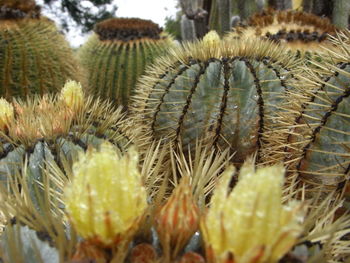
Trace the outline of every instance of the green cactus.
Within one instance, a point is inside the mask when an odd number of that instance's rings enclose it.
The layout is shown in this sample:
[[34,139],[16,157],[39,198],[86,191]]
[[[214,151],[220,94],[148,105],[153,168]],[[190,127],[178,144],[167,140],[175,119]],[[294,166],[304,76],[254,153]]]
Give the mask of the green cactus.
[[[158,139],[163,138],[172,141],[176,144],[181,143],[183,147],[191,146],[192,150],[197,137],[209,144],[222,149],[229,147],[235,153],[234,160],[240,163],[249,155],[259,150],[259,158],[267,158],[269,149],[279,140],[283,141],[286,139],[279,136],[279,130],[285,128],[279,120],[282,115],[292,116],[293,112],[284,110],[287,94],[291,88],[289,81],[299,62],[290,56],[281,56],[284,50],[271,42],[255,40],[237,41],[235,43],[219,41],[218,36],[212,39],[208,34],[203,41],[193,44],[188,44],[183,48],[178,48],[172,51],[173,56],[160,59],[140,80],[133,108],[134,115],[138,122],[144,126],[145,131]],[[276,152],[275,160],[279,159]]]
[[344,61],[337,64],[327,63],[314,63],[319,75],[313,71],[305,69],[308,73],[300,89],[300,93],[309,100],[303,106],[301,113],[295,120],[295,123],[290,123],[292,127],[296,127],[291,131],[290,138],[290,147],[287,148],[291,155],[287,158],[290,163],[289,169],[293,172],[296,172],[303,181],[316,186],[322,184],[334,189],[338,185],[341,189],[349,174],[350,166],[350,152],[349,148],[350,138],[350,87],[350,31],[340,35],[338,40],[333,41],[339,49],[339,53],[332,53],[332,61]]
[[104,20],[95,26],[95,32],[83,47],[79,51],[79,56],[83,66],[86,68],[89,75],[89,83],[91,92],[96,95],[112,100],[119,105],[127,106],[130,95],[133,93],[135,84],[137,79],[144,71],[146,65],[152,62],[154,58],[165,52],[167,48],[172,45],[172,39],[168,36],[161,33],[161,29],[155,24],[148,20],[121,18]]
[[40,16],[40,11],[33,1],[0,1],[0,24],[0,96],[8,98],[15,96],[19,96],[24,97],[30,94],[41,94],[57,91],[61,88],[68,79],[83,81],[83,76],[71,49],[64,37],[58,30],[53,22],[46,18]]
[[[120,111],[121,109],[115,110],[111,104],[90,97],[84,98],[81,92],[72,90],[77,84],[73,82],[68,82],[60,95],[39,97],[31,97],[24,101],[15,100],[12,104],[14,108],[15,114],[6,114],[9,110],[3,110],[10,107],[2,107],[2,113],[0,117],[3,121],[3,125],[0,125],[0,151],[0,179],[7,182],[7,175],[9,171],[14,173],[26,159],[28,162],[28,172],[31,176],[32,180],[41,180],[40,168],[51,162],[55,162],[59,167],[64,168],[71,167],[71,163],[77,156],[78,152],[87,150],[90,147],[98,147],[103,142],[107,140],[114,144],[118,148],[120,152],[125,152],[127,145],[131,142],[132,134],[129,138],[123,127],[127,126]],[[2,101],[1,105],[7,103]]]

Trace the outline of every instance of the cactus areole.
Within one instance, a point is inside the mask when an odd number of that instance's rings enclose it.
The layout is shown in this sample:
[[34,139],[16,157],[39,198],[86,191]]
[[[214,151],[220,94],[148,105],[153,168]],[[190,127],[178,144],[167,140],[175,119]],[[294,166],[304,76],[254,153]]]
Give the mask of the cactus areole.
[[[207,144],[223,149],[229,147],[235,154],[235,160],[240,163],[249,155],[254,153],[261,148],[268,149],[283,138],[279,134],[280,127],[279,118],[285,114],[292,114],[283,109],[287,94],[291,87],[288,80],[293,76],[292,72],[298,62],[289,56],[281,56],[283,50],[278,46],[272,43],[256,39],[238,42],[204,41],[173,49],[170,56],[159,59],[149,71],[140,80],[133,106],[136,119],[145,126],[145,130],[158,139],[163,138],[193,148],[196,139],[201,139]],[[261,152],[261,156],[265,158],[267,154]]]

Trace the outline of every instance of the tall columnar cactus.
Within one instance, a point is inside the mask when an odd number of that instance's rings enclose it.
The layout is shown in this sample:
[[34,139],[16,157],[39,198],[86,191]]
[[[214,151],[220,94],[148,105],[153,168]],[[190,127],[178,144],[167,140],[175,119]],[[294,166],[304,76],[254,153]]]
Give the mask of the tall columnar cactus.
[[0,2],[0,83],[0,96],[8,98],[12,96],[19,96],[24,97],[30,94],[43,94],[49,92],[58,91],[68,79],[72,79],[82,81],[83,76],[71,49],[64,37],[58,30],[53,22],[44,17],[40,16],[40,8],[36,6],[34,1],[21,0],[17,1],[11,1],[7,0]]
[[89,147],[97,147],[106,140],[111,142],[123,153],[131,139],[125,134],[123,116],[119,110],[114,110],[112,106],[100,100],[96,100],[91,97],[85,97],[80,86],[75,82],[70,81],[66,84],[61,93],[55,96],[31,97],[24,101],[17,100],[10,104],[2,99],[0,103],[0,117],[2,125],[0,132],[0,180],[7,181],[8,170],[14,173],[26,159],[28,163],[28,170],[34,180],[41,179],[40,168],[51,162],[55,163],[61,168],[69,166],[76,156],[77,152],[84,151]]
[[295,128],[291,130],[289,147],[287,147],[290,154],[287,159],[290,164],[289,169],[297,174],[303,181],[318,186],[321,184],[329,186],[333,188],[337,186],[341,187],[346,181],[349,175],[350,167],[350,95],[350,32],[347,32],[340,35],[334,42],[339,48],[339,53],[332,53],[332,61],[343,61],[337,64],[325,63],[314,63],[317,69],[322,76],[327,76],[322,79],[314,71],[308,70],[308,75],[304,77],[304,84],[300,88],[299,97],[301,92],[308,100],[303,106],[301,113],[290,125]]
[[290,50],[297,52],[324,52],[322,46],[329,48],[333,47],[329,39],[329,34],[334,35],[336,29],[327,18],[321,18],[315,15],[302,12],[289,10],[287,11],[276,11],[269,9],[254,15],[249,19],[246,26],[238,27],[231,33],[227,35],[227,38],[235,38],[239,37],[248,38],[255,36],[274,41],[283,44]]
[[258,158],[267,158],[267,152],[277,141],[286,139],[279,136],[280,129],[285,129],[279,121],[282,115],[292,116],[294,112],[284,110],[285,103],[290,89],[289,81],[292,77],[292,73],[297,67],[299,62],[290,56],[282,55],[284,50],[271,42],[256,39],[243,41],[229,42],[221,42],[216,34],[209,33],[202,42],[190,44],[172,50],[170,56],[159,59],[149,71],[140,80],[137,93],[134,99],[133,110],[136,118],[140,124],[144,126],[145,133],[149,133],[156,138],[162,138],[193,148],[197,137],[208,144],[222,149],[228,147],[235,153],[234,160],[240,163],[249,155],[259,150],[261,154]]
[[168,36],[161,33],[163,31],[156,24],[148,20],[144,20],[132,18],[117,18],[105,20],[95,26],[95,32],[79,52],[79,56],[82,63],[89,73],[89,85],[92,93],[114,101],[119,105],[127,106],[130,95],[133,93],[135,84],[137,79],[144,71],[146,65],[152,62],[154,58],[165,52],[165,51],[172,43],[172,39]]

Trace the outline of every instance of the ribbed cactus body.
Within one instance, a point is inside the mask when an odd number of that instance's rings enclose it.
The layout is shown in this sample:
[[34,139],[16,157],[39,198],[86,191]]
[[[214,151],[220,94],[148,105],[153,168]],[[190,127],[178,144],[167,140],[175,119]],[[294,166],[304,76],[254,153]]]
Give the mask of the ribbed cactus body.
[[296,119],[297,131],[290,136],[291,143],[300,143],[296,150],[292,150],[294,158],[294,162],[290,169],[297,172],[302,179],[313,184],[322,184],[330,186],[335,186],[345,180],[350,170],[350,152],[349,148],[350,138],[350,62],[338,64],[338,69],[334,68],[335,73],[323,80],[319,80],[319,84],[313,92],[308,94],[310,98],[303,108],[302,114]]
[[[137,79],[144,71],[146,65],[152,62],[154,58],[164,53],[167,48],[171,45],[172,41],[167,35],[159,35],[158,30],[156,33],[142,32],[146,29],[132,29],[118,25],[120,19],[115,19],[116,29],[109,25],[103,30],[96,29],[97,33],[92,35],[85,45],[79,50],[79,56],[82,64],[86,69],[89,75],[89,84],[91,93],[101,97],[113,100],[116,104],[120,105],[127,106],[129,97],[133,93],[135,84]],[[123,19],[128,20],[132,23],[133,19]],[[145,22],[137,20],[141,24]],[[123,30],[124,34],[119,32]]]
[[[197,138],[205,141],[206,143],[222,149],[229,147],[236,153],[234,158],[239,162],[243,161],[247,156],[254,153],[271,139],[278,138],[279,115],[288,114],[283,108],[290,85],[286,81],[290,76],[290,69],[294,67],[293,60],[280,59],[278,47],[268,42],[257,42],[249,41],[237,42],[235,48],[230,48],[230,43],[218,43],[212,42],[208,47],[205,41],[171,52],[176,54],[169,60],[162,60],[139,82],[139,91],[135,99],[135,112],[139,121],[145,125],[145,129],[158,139],[163,138],[180,143],[185,147],[189,146],[193,147]],[[156,70],[157,66],[162,68]]]
[[63,35],[59,33],[54,23],[45,18],[39,18],[33,19],[25,18],[27,19],[7,20],[0,20],[0,96],[9,98],[12,96],[19,96],[24,97],[30,94],[45,94],[43,93],[58,91],[68,79],[70,79],[82,81],[82,74],[73,53]]

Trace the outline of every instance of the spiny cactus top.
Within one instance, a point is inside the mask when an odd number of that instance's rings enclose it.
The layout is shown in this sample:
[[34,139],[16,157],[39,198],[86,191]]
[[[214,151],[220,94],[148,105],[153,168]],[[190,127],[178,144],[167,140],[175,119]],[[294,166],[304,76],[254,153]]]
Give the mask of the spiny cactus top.
[[83,76],[71,49],[68,43],[58,30],[53,22],[46,18],[40,15],[40,8],[36,6],[34,1],[20,0],[13,1],[7,0],[5,1],[0,1],[0,76],[0,96],[8,98],[15,96],[25,97],[30,94],[43,94],[49,92],[58,91],[68,79],[83,81]]
[[90,146],[98,147],[103,142],[107,140],[114,144],[120,152],[124,152],[131,139],[122,127],[126,127],[120,109],[116,110],[108,103],[88,97],[84,97],[81,86],[74,82],[68,82],[59,94],[55,96],[48,95],[43,97],[29,97],[26,101],[16,100],[11,104],[3,100],[0,100],[0,109],[8,109],[0,113],[0,178],[4,179],[8,170],[14,170],[21,165],[25,158],[27,157],[31,168],[35,177],[40,166],[49,161],[54,161],[59,165],[63,165],[64,162],[71,162],[76,156],[76,151],[84,151]]
[[113,18],[101,22],[96,25],[94,30],[95,32],[79,51],[79,56],[82,63],[89,73],[89,85],[91,93],[111,100],[120,105],[127,107],[130,95],[134,93],[134,87],[137,79],[144,71],[146,65],[152,62],[154,58],[165,52],[166,48],[172,45],[172,39],[161,31],[163,30],[156,24],[148,20],[144,20],[135,18]]
[[40,6],[36,5],[35,1],[33,0],[1,0],[0,3],[1,8],[0,9],[0,19],[18,19],[26,17],[27,18],[38,18],[40,15]]
[[[134,114],[139,123],[144,126],[146,132],[159,139],[164,138],[183,145],[193,147],[197,138],[204,140],[205,144],[213,145],[219,148],[231,148],[232,152],[236,152],[234,160],[241,162],[249,155],[254,153],[258,149],[266,150],[279,140],[284,140],[279,134],[280,124],[279,120],[282,115],[294,114],[284,110],[286,99],[291,88],[289,81],[292,77],[292,71],[296,69],[299,62],[290,56],[283,55],[284,50],[271,42],[257,39],[232,42],[222,42],[218,39],[211,36],[200,42],[187,44],[183,47],[174,48],[169,56],[163,57],[156,62],[141,79],[138,85],[137,93],[134,98],[133,109]],[[262,153],[261,158],[267,158],[268,153]]]
[[321,45],[331,48],[332,46],[329,40],[328,34],[335,34],[336,27],[326,18],[321,18],[315,15],[302,12],[289,10],[287,11],[276,11],[269,9],[254,15],[248,20],[247,26],[236,27],[233,33],[228,34],[227,38],[242,37],[247,37],[256,36],[271,40],[286,45],[290,50],[304,52],[308,51],[311,52],[322,51]]
[[100,40],[119,40],[127,42],[127,41],[145,38],[155,39],[159,39],[161,38],[160,34],[162,30],[158,25],[149,20],[144,20],[136,18],[121,18],[113,19],[113,18],[101,22],[97,24],[94,31],[98,34]]
[[[317,185],[323,184],[324,185],[335,186],[340,183],[339,188],[343,185],[348,177],[350,169],[350,85],[350,32],[344,32],[337,37],[334,41],[340,51],[331,53],[333,61],[344,61],[338,64],[315,62],[315,70],[305,69],[308,72],[303,81],[304,85],[299,88],[301,94],[307,98],[307,102],[304,104],[301,112],[295,120],[295,123],[290,123],[291,127],[296,127],[291,131],[290,138],[290,147],[287,148],[291,155],[288,159],[290,163],[290,170],[296,172],[307,182]],[[325,76],[321,79],[318,75]]]

